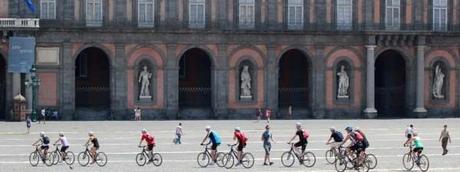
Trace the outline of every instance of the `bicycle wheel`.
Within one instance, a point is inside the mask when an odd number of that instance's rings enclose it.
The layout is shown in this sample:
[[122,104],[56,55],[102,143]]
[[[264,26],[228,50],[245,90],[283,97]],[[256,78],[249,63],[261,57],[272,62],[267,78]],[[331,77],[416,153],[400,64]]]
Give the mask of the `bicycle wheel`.
[[414,166],[414,162],[412,158],[412,155],[409,153],[405,153],[407,154],[404,154],[402,161],[404,169],[408,171],[411,171],[412,170]]
[[59,152],[55,151],[53,151],[52,153],[51,151],[53,161],[53,165],[57,165],[59,163],[60,159],[60,157]]
[[368,172],[370,169],[367,163],[364,163],[362,164],[358,167],[355,169],[359,172]]
[[347,168],[347,163],[346,159],[342,158],[337,158],[335,162],[335,168],[337,172],[344,172]]
[[314,154],[315,153],[309,152],[305,152],[303,156],[303,162],[302,164],[307,167],[312,167],[314,166],[316,162],[316,158]]
[[40,160],[40,156],[39,156],[38,152],[32,152],[29,156],[29,161],[32,167],[33,166],[37,166]]
[[162,156],[158,153],[154,153],[153,155],[152,162],[153,160],[153,165],[157,166],[157,167],[161,165],[162,163]]
[[50,166],[54,165],[54,161],[53,156],[51,153],[49,153],[45,156],[44,163],[46,166]]
[[333,151],[331,150],[327,150],[325,153],[325,157],[326,161],[330,164],[334,164],[336,160],[336,157]]
[[243,167],[246,168],[252,168],[254,164],[254,156],[250,153],[244,153],[242,158],[242,162],[241,162]]
[[143,166],[147,163],[146,162],[147,157],[145,157],[144,153],[138,153],[136,156],[136,162],[138,166]]
[[217,166],[222,167],[224,167],[225,163],[224,165],[224,159],[226,154],[222,152],[218,152],[220,153],[217,153],[216,162]]
[[295,161],[295,157],[293,153],[289,151],[285,152],[284,152],[281,157],[281,161],[283,165],[283,166],[287,167],[291,167],[294,163]]
[[377,167],[378,161],[376,156],[372,154],[367,154],[366,156],[365,163],[368,165],[369,169],[375,169]]
[[197,157],[197,162],[200,167],[204,168],[208,166],[210,161],[210,157],[207,153],[203,152],[201,153],[199,153]]
[[78,159],[77,157],[78,163],[82,166],[87,166],[89,163],[90,159],[90,155],[88,153],[84,152],[80,152],[78,155]]
[[421,171],[424,172],[428,171],[429,167],[429,160],[427,156],[423,154],[420,157],[418,165]]
[[227,153],[225,156],[223,161],[225,162],[223,163],[225,168],[228,169],[232,168],[234,164],[234,158],[232,154],[231,153]]
[[65,156],[66,154],[64,161],[65,159],[65,163],[68,165],[72,165],[73,164],[75,160],[75,156],[73,152],[69,151],[67,151],[66,153],[65,151]]
[[96,155],[96,162],[99,167],[102,167],[106,165],[108,160],[107,161],[107,157],[105,153],[103,152],[98,152]]

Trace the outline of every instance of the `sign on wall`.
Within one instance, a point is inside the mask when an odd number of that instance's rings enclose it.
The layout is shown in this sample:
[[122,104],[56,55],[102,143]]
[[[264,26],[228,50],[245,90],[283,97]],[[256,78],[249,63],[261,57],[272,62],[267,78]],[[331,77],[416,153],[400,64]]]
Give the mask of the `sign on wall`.
[[38,47],[36,48],[37,54],[37,64],[42,65],[59,65],[59,47]]
[[35,61],[35,46],[36,42],[34,37],[11,37],[9,40],[9,47],[8,68],[8,72],[13,73],[29,73],[30,70]]

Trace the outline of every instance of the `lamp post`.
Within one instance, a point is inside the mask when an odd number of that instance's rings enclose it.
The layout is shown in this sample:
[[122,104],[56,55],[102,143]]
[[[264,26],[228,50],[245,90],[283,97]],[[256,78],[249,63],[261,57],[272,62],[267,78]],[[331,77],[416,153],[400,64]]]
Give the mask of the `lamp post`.
[[36,108],[37,100],[37,90],[40,84],[40,80],[38,76],[36,74],[36,68],[33,64],[30,70],[31,77],[31,81],[27,80],[25,83],[26,86],[28,87],[32,87],[32,118],[31,116],[32,121],[36,121],[37,119],[37,112]]

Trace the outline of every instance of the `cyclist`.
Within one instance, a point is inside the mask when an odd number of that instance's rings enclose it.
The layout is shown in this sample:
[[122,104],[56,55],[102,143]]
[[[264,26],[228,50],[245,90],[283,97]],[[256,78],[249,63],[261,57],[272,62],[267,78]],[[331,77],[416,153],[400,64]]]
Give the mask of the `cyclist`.
[[148,133],[146,129],[142,129],[141,132],[141,136],[140,141],[138,147],[141,147],[142,142],[145,140],[147,144],[147,151],[148,151],[150,156],[149,161],[150,162],[152,161],[153,153],[153,149],[155,146],[155,140],[153,136],[149,133]]
[[89,138],[85,145],[88,146],[91,142],[92,146],[90,150],[90,154],[93,160],[91,163],[92,164],[94,164],[96,161],[96,153],[97,151],[100,147],[98,140],[94,133],[95,132],[90,131],[88,134]]
[[358,132],[355,131],[354,132],[352,127],[346,127],[345,129],[347,133],[347,135],[341,145],[345,144],[349,139],[351,142],[351,143],[347,149],[348,154],[353,156],[353,153],[351,152],[356,152],[356,157],[358,157],[358,162],[361,163],[364,158],[365,155],[363,149],[364,151],[365,147],[363,144],[364,137]]
[[[330,145],[332,150],[336,150],[339,146],[340,145],[342,144],[344,138],[342,133],[336,130],[335,127],[331,127],[330,129],[331,133],[331,135],[326,143],[328,145]],[[333,140],[335,142],[330,142]]]
[[362,140],[363,146],[363,151],[365,152],[368,147],[369,147],[369,143],[367,138],[365,134],[364,133],[360,128],[356,127],[355,130],[357,133],[361,134],[362,137],[363,135],[363,142]]
[[59,138],[55,141],[53,145],[56,146],[56,145],[59,141],[61,144],[61,148],[60,153],[63,161],[65,161],[66,151],[69,147],[70,145],[67,139],[62,132],[59,132]]
[[421,141],[420,137],[419,137],[417,132],[414,132],[413,135],[413,137],[404,143],[404,146],[413,145],[414,145],[414,149],[412,151],[416,153],[417,157],[417,159],[416,163],[419,164],[419,160],[420,156],[421,155],[424,148],[424,147]]
[[233,140],[237,140],[237,145],[238,143],[237,150],[237,157],[238,163],[237,161],[236,166],[240,165],[242,160],[242,156],[243,150],[245,147],[247,143],[246,143],[248,139],[245,133],[241,131],[239,127],[236,127],[234,130],[234,135]]
[[[299,139],[299,141],[298,142],[294,144],[295,149],[297,154],[299,155],[299,152],[298,147],[301,147],[301,155],[303,155],[305,151],[306,147],[308,143],[308,139],[309,135],[306,131],[302,129],[302,125],[299,121],[297,124],[296,122],[296,129],[297,129],[295,134],[288,143],[289,145],[297,136]],[[303,160],[303,156],[299,156],[301,157],[301,160]],[[302,164],[302,161],[301,162]]]
[[[49,147],[50,140],[48,136],[47,136],[45,132],[40,132],[40,137],[36,142],[31,145],[36,146],[39,144],[41,144],[40,149],[39,147],[39,151],[43,151],[42,152],[43,157],[47,157],[47,155]],[[43,161],[46,159],[42,158],[42,162]]]
[[265,152],[264,164],[262,165],[272,165],[275,163],[271,162],[270,157],[271,146],[271,142],[277,142],[273,139],[272,134],[270,131],[270,126],[268,125],[265,126],[266,131],[262,134],[262,136],[261,140],[263,141],[263,145]]
[[407,139],[406,142],[410,140],[412,137],[415,130],[413,125],[411,123],[405,130],[404,135],[405,135]]
[[201,143],[201,145],[205,145],[204,144],[209,137],[210,142],[212,143],[211,148],[211,157],[213,161],[211,161],[210,165],[214,165],[214,164],[217,160],[216,153],[217,155],[217,148],[221,143],[221,139],[220,135],[216,132],[212,130],[210,126],[206,126],[205,131],[206,129],[206,135]]

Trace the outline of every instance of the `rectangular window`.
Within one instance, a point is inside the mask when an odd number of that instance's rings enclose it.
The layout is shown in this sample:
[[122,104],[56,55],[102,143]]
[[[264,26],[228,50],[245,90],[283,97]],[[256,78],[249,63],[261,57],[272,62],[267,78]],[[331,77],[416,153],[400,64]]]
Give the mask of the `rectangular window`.
[[288,0],[288,10],[287,19],[288,29],[296,30],[304,28],[303,27],[303,23],[304,17],[303,19],[304,13],[304,1],[302,0]]
[[396,30],[400,29],[400,0],[386,0],[385,22],[385,25],[386,29],[391,30]]
[[336,9],[337,13],[336,15],[337,29],[340,30],[351,30],[353,25],[353,0],[337,0]]
[[255,11],[254,7],[255,5],[255,1],[253,0],[239,0],[239,27],[248,29],[249,28],[254,28],[255,22]]
[[192,28],[204,28],[205,26],[205,9],[206,5],[205,0],[189,0],[189,27]]
[[97,27],[102,26],[103,20],[103,15],[102,0],[86,0],[86,25],[89,26],[93,26]]
[[153,0],[138,0],[138,27],[154,27],[155,13],[155,1]]
[[447,17],[447,13],[448,7],[447,0],[433,0],[433,30],[436,31],[447,31],[447,22],[448,18]]
[[40,19],[51,20],[52,20],[56,19],[56,1],[54,0],[41,0],[40,3]]

